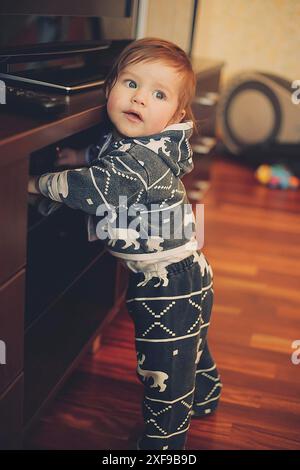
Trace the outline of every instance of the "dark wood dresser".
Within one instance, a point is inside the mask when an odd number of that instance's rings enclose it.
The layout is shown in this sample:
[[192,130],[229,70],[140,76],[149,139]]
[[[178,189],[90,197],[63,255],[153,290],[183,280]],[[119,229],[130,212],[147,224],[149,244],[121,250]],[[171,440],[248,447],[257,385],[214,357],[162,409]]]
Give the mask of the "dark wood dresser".
[[22,433],[27,431],[49,401],[69,376],[83,354],[91,348],[106,323],[112,319],[117,312],[127,283],[122,281],[121,268],[116,260],[106,252],[101,241],[88,242],[85,214],[55,203],[53,208],[47,198],[27,194],[28,175],[52,171],[56,146],[83,146],[91,142],[96,142],[103,118],[104,95],[101,89],[91,91],[70,97],[67,112],[53,119],[38,119],[6,111],[4,106],[0,107],[0,272],[0,449],[22,448]]

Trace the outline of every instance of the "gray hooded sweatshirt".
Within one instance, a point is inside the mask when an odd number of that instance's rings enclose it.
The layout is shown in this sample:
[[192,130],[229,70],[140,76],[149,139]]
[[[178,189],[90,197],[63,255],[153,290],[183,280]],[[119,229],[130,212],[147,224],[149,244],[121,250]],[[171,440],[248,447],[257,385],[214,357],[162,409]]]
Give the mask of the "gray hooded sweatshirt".
[[168,126],[160,133],[143,137],[114,139],[112,132],[104,134],[97,145],[91,145],[85,153],[89,167],[85,167],[41,175],[38,182],[41,193],[55,201],[65,204],[74,209],[79,209],[88,214],[87,222],[90,241],[101,239],[105,241],[108,249],[113,255],[127,260],[138,261],[149,260],[155,253],[155,259],[178,254],[184,249],[191,251],[197,248],[195,233],[195,220],[181,177],[193,169],[192,151],[189,140],[192,134],[192,120]]

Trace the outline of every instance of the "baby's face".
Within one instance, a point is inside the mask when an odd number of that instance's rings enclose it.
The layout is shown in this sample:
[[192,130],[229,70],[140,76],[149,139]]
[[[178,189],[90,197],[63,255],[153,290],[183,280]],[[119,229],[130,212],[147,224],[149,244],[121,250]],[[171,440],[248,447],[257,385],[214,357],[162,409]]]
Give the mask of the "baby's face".
[[[123,69],[119,76],[108,97],[107,106],[108,115],[119,134],[123,136],[132,137],[144,136],[159,133],[168,125],[181,121],[184,116],[185,112],[177,112],[179,91],[180,87],[180,79],[174,68],[166,65],[162,62],[143,62],[129,65]],[[137,112],[141,116],[139,117],[129,112]]]

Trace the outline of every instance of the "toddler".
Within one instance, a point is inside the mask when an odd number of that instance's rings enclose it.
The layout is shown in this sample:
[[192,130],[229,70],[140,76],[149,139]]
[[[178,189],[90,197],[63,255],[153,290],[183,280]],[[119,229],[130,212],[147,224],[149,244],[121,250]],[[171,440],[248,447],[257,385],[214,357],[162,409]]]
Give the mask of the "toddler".
[[109,253],[119,258],[129,270],[129,283],[126,295],[128,312],[134,323],[137,360],[137,377],[145,387],[142,408],[144,428],[136,444],[137,449],[184,449],[191,417],[200,417],[211,414],[217,407],[222,386],[216,366],[208,348],[207,335],[213,301],[213,276],[211,267],[197,244],[195,233],[195,220],[181,178],[193,169],[192,151],[189,142],[195,124],[191,104],[195,91],[195,75],[188,57],[183,50],[171,42],[155,38],[145,38],[130,43],[120,54],[105,82],[107,125],[98,143],[80,151],[66,148],[60,151],[57,164],[75,168],[29,178],[29,192],[38,193],[76,209],[80,209],[88,214],[89,241],[104,239]]

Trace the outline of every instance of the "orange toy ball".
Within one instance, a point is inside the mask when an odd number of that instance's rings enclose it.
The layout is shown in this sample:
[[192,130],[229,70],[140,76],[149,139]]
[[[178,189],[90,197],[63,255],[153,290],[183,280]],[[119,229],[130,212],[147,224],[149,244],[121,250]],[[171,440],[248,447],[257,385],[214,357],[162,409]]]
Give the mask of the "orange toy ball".
[[291,176],[289,182],[291,187],[296,188],[300,187],[299,186],[299,179],[297,177],[293,176]]

